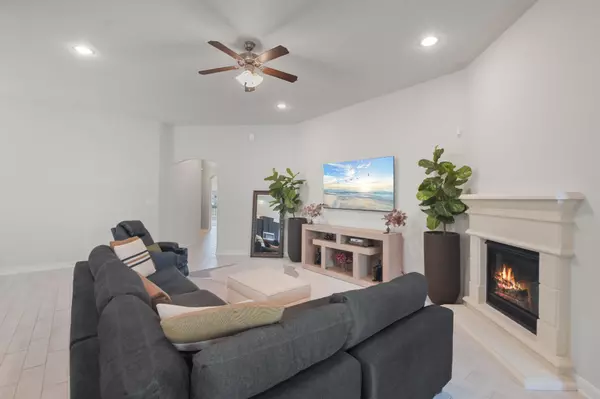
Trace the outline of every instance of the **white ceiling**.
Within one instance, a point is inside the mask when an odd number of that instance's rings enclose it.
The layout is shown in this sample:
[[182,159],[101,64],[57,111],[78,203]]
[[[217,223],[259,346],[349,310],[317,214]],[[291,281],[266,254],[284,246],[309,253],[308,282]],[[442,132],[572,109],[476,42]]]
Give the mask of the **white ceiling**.
[[[534,0],[175,0],[0,0],[0,96],[46,103],[59,103],[79,109],[95,109],[179,124],[285,124],[298,122],[460,69],[473,59],[533,4]],[[281,44],[287,47],[291,54],[271,62],[269,66],[300,76],[294,85],[268,76],[255,93],[246,93],[234,79],[236,70],[209,76],[198,76],[197,70],[232,65],[234,60],[205,43],[209,40],[217,40],[241,52],[243,41],[250,38],[259,43],[258,52]],[[93,59],[80,59],[69,52],[69,46],[80,42],[91,43],[100,53]],[[427,34],[439,35],[441,44],[426,50],[419,46],[420,39]],[[284,112],[274,109],[278,101],[285,101],[290,108]]]

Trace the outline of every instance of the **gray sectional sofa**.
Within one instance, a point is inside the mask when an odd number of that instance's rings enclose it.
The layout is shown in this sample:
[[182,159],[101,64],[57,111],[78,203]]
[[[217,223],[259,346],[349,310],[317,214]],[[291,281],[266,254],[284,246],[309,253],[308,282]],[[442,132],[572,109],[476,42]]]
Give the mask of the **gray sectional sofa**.
[[[70,351],[71,399],[144,399],[245,399],[431,399],[451,379],[452,361],[453,315],[450,310],[436,306],[423,307],[426,295],[426,284],[423,276],[415,273],[369,288],[337,294],[286,309],[281,323],[246,331],[219,342],[197,353],[179,353],[163,335],[159,320],[138,276],[119,261],[109,247],[101,246],[93,249],[88,261],[76,263],[74,274]],[[191,306],[217,306],[225,303],[208,291],[200,290],[172,266],[161,270],[148,277],[172,297],[174,303]]]

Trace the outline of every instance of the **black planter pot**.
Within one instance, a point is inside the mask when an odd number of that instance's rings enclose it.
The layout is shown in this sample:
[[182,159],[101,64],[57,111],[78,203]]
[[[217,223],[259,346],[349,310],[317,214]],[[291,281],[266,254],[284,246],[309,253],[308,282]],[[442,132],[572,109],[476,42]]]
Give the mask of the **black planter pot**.
[[293,262],[301,262],[302,235],[302,225],[307,223],[307,218],[297,218],[293,217],[288,219],[288,253],[289,259]]
[[460,235],[456,233],[445,233],[436,231],[424,232],[424,252],[425,274],[428,284],[429,297],[433,303],[439,305],[456,303],[460,294],[460,281],[461,277],[460,262]]

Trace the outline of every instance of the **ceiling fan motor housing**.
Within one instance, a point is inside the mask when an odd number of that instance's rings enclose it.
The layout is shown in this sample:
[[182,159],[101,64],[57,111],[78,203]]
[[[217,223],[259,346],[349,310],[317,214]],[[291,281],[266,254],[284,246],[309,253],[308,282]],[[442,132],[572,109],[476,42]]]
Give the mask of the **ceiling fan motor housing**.
[[255,42],[251,41],[245,41],[244,46],[245,50],[249,52],[253,52],[252,51],[255,47],[256,46]]

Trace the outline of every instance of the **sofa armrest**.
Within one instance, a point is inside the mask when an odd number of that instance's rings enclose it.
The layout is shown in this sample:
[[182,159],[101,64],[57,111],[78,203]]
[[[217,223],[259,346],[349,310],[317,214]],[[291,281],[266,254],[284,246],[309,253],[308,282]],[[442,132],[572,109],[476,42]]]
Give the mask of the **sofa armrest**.
[[71,315],[70,342],[71,347],[75,343],[93,337],[97,336],[97,327],[99,316],[97,312],[93,277],[90,271],[88,262],[77,262],[74,269],[73,280]]
[[155,243],[158,244],[162,251],[173,252],[178,249],[180,248],[178,243],[172,242],[159,242]]
[[387,399],[432,398],[449,382],[452,376],[453,348],[453,312],[449,309],[433,305],[424,308],[400,320],[351,349],[348,353],[361,363],[363,397]]
[[194,356],[191,378],[192,392],[191,397],[217,399],[248,398],[253,397],[291,378],[303,370],[332,356],[343,347],[349,328],[349,316],[345,307],[340,304],[330,304],[302,313],[290,320],[285,320],[280,323],[260,328],[254,328],[211,345]]

